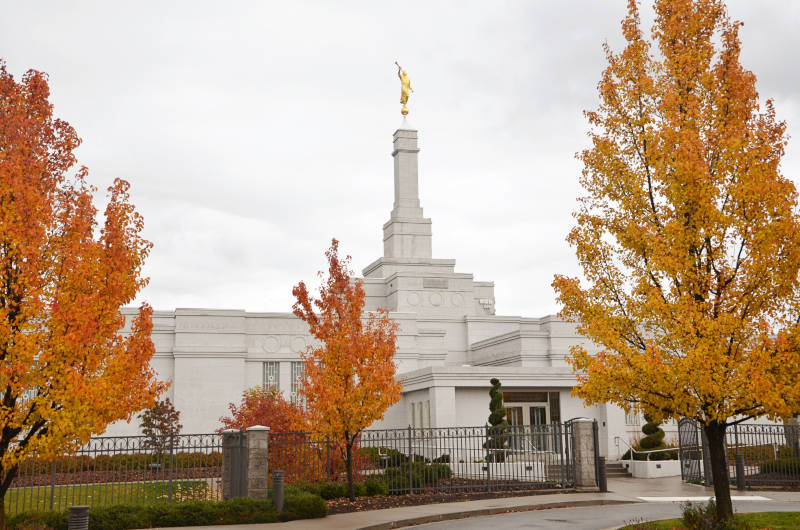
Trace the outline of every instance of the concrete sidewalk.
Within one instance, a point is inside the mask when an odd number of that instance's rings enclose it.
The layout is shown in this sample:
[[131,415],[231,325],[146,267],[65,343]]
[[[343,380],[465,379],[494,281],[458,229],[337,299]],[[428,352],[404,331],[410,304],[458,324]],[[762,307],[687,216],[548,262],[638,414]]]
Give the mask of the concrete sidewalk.
[[[560,508],[578,506],[594,506],[643,502],[639,497],[695,497],[713,495],[713,489],[682,483],[679,476],[659,479],[640,479],[626,478],[609,480],[609,492],[563,493],[537,495],[402,507],[332,515],[322,519],[302,520],[283,523],[204,527],[211,529],[231,528],[235,530],[334,529],[386,529],[466,517],[482,516],[508,512]],[[758,491],[738,492],[732,489],[732,496],[765,496],[779,501],[797,499],[798,492],[770,492]],[[173,530],[195,530],[199,527],[187,527]]]

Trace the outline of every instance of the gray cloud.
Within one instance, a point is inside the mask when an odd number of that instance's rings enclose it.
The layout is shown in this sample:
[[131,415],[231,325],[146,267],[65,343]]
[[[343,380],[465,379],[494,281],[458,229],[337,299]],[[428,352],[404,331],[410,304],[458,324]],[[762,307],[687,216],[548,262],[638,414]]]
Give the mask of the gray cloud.
[[[340,238],[357,271],[382,253],[381,230],[392,203],[391,134],[400,122],[395,58],[408,70],[416,91],[411,100],[411,121],[420,128],[421,199],[427,215],[433,219],[435,257],[457,258],[457,270],[496,282],[497,306],[500,313],[536,316],[557,311],[550,283],[555,272],[578,273],[574,255],[563,240],[571,225],[580,168],[573,155],[586,144],[583,110],[595,106],[597,81],[604,66],[603,41],[619,49],[624,0],[522,2],[266,2],[6,3],[0,23],[0,52],[16,75],[31,67],[49,72],[56,113],[74,125],[84,140],[78,156],[91,170],[91,180],[103,188],[117,175],[131,180],[133,197],[146,222],[146,236],[156,243],[147,267],[152,282],[141,295],[159,309],[178,307],[235,307],[253,310],[289,311],[292,286],[301,279],[314,284],[331,236]],[[777,110],[792,130],[800,117],[797,73],[787,55],[799,47],[800,4],[778,0],[730,1],[731,16],[743,20],[743,62],[758,75],[761,95],[776,99]],[[800,157],[794,141],[786,153],[784,173],[797,177]]]

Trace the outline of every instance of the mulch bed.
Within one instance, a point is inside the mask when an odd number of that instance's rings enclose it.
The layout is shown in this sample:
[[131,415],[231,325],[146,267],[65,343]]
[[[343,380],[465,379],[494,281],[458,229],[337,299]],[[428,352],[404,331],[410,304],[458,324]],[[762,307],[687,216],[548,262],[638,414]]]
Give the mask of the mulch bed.
[[476,500],[559,493],[574,493],[574,490],[567,489],[549,490],[536,489],[538,490],[511,490],[487,492],[428,492],[398,495],[384,495],[369,497],[357,497],[353,502],[346,498],[342,499],[334,499],[327,501],[330,514],[347,513],[359,511],[383,509],[400,507]]

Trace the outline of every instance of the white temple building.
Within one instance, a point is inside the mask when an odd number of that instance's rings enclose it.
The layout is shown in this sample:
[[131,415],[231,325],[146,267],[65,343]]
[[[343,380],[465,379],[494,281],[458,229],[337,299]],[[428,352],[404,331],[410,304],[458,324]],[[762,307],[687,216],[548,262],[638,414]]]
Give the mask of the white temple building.
[[[640,437],[641,418],[610,405],[588,408],[569,394],[576,378],[564,358],[573,344],[592,345],[574,331],[576,326],[552,315],[538,318],[495,315],[494,282],[475,280],[471,273],[455,272],[456,260],[433,258],[431,220],[423,215],[418,190],[418,132],[405,124],[393,134],[394,204],[388,221],[383,226],[383,256],[362,269],[368,310],[385,307],[399,324],[396,359],[399,378],[403,384],[403,399],[387,411],[385,419],[374,428],[477,426],[487,424],[490,381],[495,376],[502,382],[509,422],[522,425],[561,422],[578,416],[598,419],[601,453],[614,459],[627,448],[614,442],[617,435],[628,439]],[[180,309],[154,312],[153,340],[157,349],[151,363],[161,379],[173,382],[167,394],[180,412],[185,433],[211,432],[218,428],[230,402],[238,402],[243,390],[257,385],[274,386],[295,400],[302,369],[300,354],[311,342],[305,324],[290,313],[257,313],[240,310]],[[107,434],[133,434],[139,430],[135,419],[130,424],[116,423]]]

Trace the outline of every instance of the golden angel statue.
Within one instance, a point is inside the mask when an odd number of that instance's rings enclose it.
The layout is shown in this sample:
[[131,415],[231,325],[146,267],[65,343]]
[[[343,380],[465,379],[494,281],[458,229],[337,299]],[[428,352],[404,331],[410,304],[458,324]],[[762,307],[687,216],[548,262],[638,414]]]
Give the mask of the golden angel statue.
[[413,92],[407,72],[395,61],[395,63],[398,67],[398,76],[401,82],[401,95],[400,102],[403,106],[401,110],[402,115],[406,116],[408,113],[408,107],[405,105],[407,104],[410,92]]

